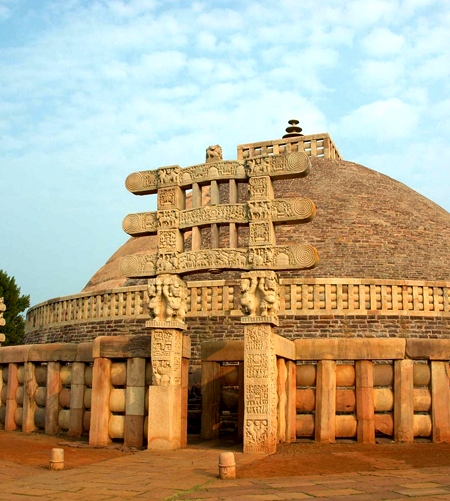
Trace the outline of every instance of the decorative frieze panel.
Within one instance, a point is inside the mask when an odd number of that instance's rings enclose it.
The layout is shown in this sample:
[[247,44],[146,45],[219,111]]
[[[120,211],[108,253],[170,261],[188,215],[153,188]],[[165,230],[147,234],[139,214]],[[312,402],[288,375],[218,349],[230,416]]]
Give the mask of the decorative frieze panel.
[[250,158],[244,161],[226,161],[222,160],[214,161],[209,160],[205,163],[183,168],[176,165],[163,167],[153,170],[136,172],[129,175],[126,180],[126,188],[131,192],[139,195],[152,194],[165,187],[172,186],[188,187],[194,183],[205,183],[214,180],[245,179],[249,177],[265,175],[273,177],[289,177],[306,175],[309,171],[311,163],[307,154],[303,152],[292,152],[287,154],[277,155],[263,155]]
[[278,155],[270,155],[254,156],[246,160],[245,163],[246,170],[249,177],[266,175],[272,177],[293,177],[306,176],[310,170],[311,162],[308,156],[303,152],[293,152],[288,154]]
[[125,256],[120,262],[120,271],[125,276],[134,278],[143,277],[152,277],[164,273],[170,272],[183,274],[198,271],[205,271],[221,269],[226,270],[234,269],[239,270],[260,270],[271,268],[275,270],[296,269],[300,268],[304,269],[314,267],[318,262],[318,255],[316,249],[309,245],[299,245],[295,246],[270,246],[252,247],[248,249],[216,249],[182,252],[166,252],[158,254],[145,254]]
[[284,222],[300,223],[310,221],[315,215],[316,209],[314,204],[310,199],[299,197],[291,199],[283,199],[250,201],[245,204],[229,204],[213,205],[180,211],[175,209],[126,215],[122,225],[125,232],[131,235],[145,235],[156,234],[159,229],[175,228],[186,229],[197,226],[205,226],[216,223],[221,224],[232,223],[245,224],[251,221],[258,221],[269,218],[274,224]]
[[213,205],[192,209],[186,210],[180,213],[180,228],[189,228],[195,226],[209,225],[215,223],[231,223],[231,222],[244,224],[247,220],[247,213],[245,204],[223,204],[219,205]]

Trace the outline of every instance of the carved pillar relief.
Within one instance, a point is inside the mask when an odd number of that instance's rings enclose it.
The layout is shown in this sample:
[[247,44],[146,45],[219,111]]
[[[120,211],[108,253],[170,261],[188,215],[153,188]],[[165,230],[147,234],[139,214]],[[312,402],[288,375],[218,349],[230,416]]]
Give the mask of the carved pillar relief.
[[272,326],[268,324],[261,324],[257,325],[246,325],[244,329],[244,383],[245,401],[244,424],[244,453],[263,453],[270,454],[276,452],[277,434],[277,390],[276,386],[277,376],[277,371],[275,349],[272,339]]
[[182,332],[176,329],[155,329],[152,333],[151,356],[153,377],[152,375],[152,384],[155,386],[181,386],[181,380],[182,339],[183,335]]

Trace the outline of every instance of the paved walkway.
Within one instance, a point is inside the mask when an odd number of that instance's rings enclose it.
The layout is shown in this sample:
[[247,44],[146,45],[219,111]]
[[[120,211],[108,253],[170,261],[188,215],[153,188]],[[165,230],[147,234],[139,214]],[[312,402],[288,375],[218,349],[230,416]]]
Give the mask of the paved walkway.
[[[271,501],[308,499],[362,501],[415,499],[420,500],[450,500],[450,467],[414,469],[384,470],[359,473],[253,479],[243,479],[223,481],[218,478],[218,450],[199,446],[173,452],[158,452],[144,451],[79,468],[56,472],[4,461],[0,470],[0,497],[1,501],[24,500],[72,500],[84,501],[137,499],[154,500],[220,500]],[[245,455],[235,452],[238,467],[256,460],[261,456]]]

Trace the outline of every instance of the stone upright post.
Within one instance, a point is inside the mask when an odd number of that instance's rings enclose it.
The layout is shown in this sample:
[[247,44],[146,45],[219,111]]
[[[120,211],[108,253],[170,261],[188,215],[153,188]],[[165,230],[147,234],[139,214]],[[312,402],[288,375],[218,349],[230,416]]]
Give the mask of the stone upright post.
[[185,446],[185,433],[182,427],[184,413],[181,405],[185,400],[182,393],[182,354],[183,334],[181,329],[171,328],[164,329],[158,328],[152,331],[151,352],[151,358],[153,375],[152,384],[149,388],[148,435],[148,449],[159,450],[175,450]]

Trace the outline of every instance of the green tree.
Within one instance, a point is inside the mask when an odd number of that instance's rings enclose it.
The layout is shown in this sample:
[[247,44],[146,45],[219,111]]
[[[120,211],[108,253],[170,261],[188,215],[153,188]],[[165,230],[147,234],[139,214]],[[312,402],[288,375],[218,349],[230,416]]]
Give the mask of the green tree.
[[21,290],[16,283],[14,277],[9,277],[7,273],[0,269],[0,297],[3,297],[6,310],[3,315],[7,325],[0,327],[0,333],[4,334],[6,339],[2,346],[22,344],[25,331],[25,320],[23,312],[30,306],[30,295],[20,295]]

